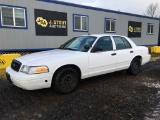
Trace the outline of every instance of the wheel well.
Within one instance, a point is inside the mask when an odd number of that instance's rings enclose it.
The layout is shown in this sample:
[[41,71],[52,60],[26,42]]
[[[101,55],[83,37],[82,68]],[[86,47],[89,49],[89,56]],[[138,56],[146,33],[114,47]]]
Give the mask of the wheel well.
[[69,64],[70,65],[65,65],[58,68],[53,75],[52,80],[54,80],[55,76],[58,72],[60,70],[64,68],[65,67],[71,67],[75,69],[78,73],[79,77],[79,81],[81,78],[81,71],[79,67],[75,65]]
[[142,64],[142,57],[140,56],[136,56],[133,58],[138,58]]

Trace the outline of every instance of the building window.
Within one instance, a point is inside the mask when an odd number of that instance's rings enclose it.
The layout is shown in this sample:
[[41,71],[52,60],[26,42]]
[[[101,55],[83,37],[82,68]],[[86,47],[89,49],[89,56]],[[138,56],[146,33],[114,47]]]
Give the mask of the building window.
[[154,25],[150,23],[148,24],[147,33],[149,34],[153,34]]
[[17,7],[6,6],[2,6],[0,7],[1,9],[1,27],[7,27],[26,28],[26,10],[25,8]]
[[73,25],[74,29],[73,27],[74,31],[81,31],[88,32],[88,24],[89,26],[88,21],[89,20],[88,16],[84,15],[73,15],[73,22],[74,20]]
[[111,19],[105,18],[105,32],[116,32],[115,28],[116,20],[117,19]]

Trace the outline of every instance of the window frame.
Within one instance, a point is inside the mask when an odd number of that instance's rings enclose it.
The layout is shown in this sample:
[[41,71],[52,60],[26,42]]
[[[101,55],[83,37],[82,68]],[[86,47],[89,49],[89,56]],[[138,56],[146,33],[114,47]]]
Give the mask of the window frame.
[[[77,14],[73,14],[73,31],[76,32],[88,32],[89,30],[89,16],[87,15]],[[75,16],[81,17],[80,18],[80,29],[75,29]],[[85,17],[87,18],[86,23],[87,21],[86,26],[86,28],[88,29],[84,30],[82,28],[83,23],[82,25],[82,18]]]
[[[28,29],[27,12],[27,8],[26,7],[16,6],[1,4],[0,5],[0,28],[6,28],[21,29]],[[12,16],[13,14],[12,18],[13,16],[13,25],[3,25],[2,9],[2,8],[11,8],[13,11]],[[24,10],[24,24],[26,25],[22,26],[16,26],[16,20],[14,19],[16,19],[15,15],[15,11],[16,9],[20,9]]]
[[[104,23],[104,33],[116,33],[116,19],[112,18],[105,18]],[[110,22],[110,27],[110,31],[108,31],[106,30],[107,26],[106,28],[107,25],[107,22],[105,21],[109,20]],[[111,21],[114,21],[115,25],[114,23],[114,31],[111,30],[112,28],[112,23],[111,25],[112,22]]]
[[[150,35],[154,35],[154,24],[152,23],[148,23],[147,26],[147,34]],[[151,33],[151,26],[153,26],[153,33]],[[148,33],[148,28],[150,25],[150,29]]]

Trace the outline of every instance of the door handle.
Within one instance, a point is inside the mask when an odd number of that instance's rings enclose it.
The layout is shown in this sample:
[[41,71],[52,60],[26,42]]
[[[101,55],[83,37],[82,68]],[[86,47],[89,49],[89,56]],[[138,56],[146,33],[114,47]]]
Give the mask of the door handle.
[[130,51],[130,53],[133,53],[135,51]]
[[113,56],[117,54],[115,53],[110,54]]

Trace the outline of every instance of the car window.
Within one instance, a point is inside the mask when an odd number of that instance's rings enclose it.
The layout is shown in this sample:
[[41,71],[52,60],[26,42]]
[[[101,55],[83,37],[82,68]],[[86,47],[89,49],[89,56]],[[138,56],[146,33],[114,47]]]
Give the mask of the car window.
[[113,36],[114,42],[115,40],[116,48],[117,50],[126,49],[127,48],[131,48],[131,46],[128,41],[124,38],[119,36]]
[[59,47],[61,49],[65,47],[65,46],[69,44],[77,38],[78,37],[73,37],[73,38],[69,40],[63,44]]
[[121,37],[124,43],[126,48],[132,48],[131,44],[123,37]]
[[105,36],[100,38],[99,38],[94,47],[102,47],[103,49],[103,51],[108,51],[113,50],[113,47],[111,39],[109,36]]

